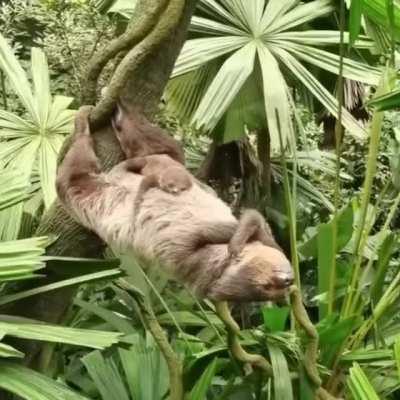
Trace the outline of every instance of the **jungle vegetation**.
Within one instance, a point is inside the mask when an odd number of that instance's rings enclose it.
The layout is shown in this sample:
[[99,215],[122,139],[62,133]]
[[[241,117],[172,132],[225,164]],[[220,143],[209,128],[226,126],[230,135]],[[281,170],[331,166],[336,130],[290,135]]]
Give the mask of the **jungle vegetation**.
[[[400,395],[400,91],[400,0],[0,0],[0,399],[55,400],[220,400],[397,399]],[[198,300],[188,290],[167,279],[156,265],[146,267],[138,260],[113,254],[99,239],[68,217],[57,201],[55,187],[57,164],[65,153],[76,110],[83,104],[96,104],[92,122],[102,162],[109,168],[122,157],[118,144],[101,126],[110,116],[118,96],[172,133],[185,149],[187,167],[229,204],[237,215],[245,207],[257,208],[266,218],[293,265],[300,297],[283,304],[232,304],[232,314],[240,326],[239,341],[247,351],[265,357],[272,369],[249,369],[232,356],[230,336],[211,302]]]

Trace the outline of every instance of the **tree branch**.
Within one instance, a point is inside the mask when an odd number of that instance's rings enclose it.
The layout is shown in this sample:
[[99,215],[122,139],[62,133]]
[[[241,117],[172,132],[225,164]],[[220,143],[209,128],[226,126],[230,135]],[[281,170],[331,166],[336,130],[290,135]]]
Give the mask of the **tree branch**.
[[95,128],[103,125],[113,111],[116,103],[131,76],[139,69],[148,55],[154,53],[163,42],[173,33],[182,16],[185,4],[185,0],[170,0],[167,8],[156,27],[143,40],[126,55],[118,66],[108,87],[106,95],[95,108],[91,115],[91,126]]
[[269,362],[262,356],[258,354],[252,354],[245,351],[241,344],[239,340],[240,328],[236,322],[233,318],[231,314],[226,301],[216,302],[215,304],[216,312],[217,314],[225,325],[228,333],[228,342],[229,348],[233,356],[238,360],[248,365],[257,367],[265,372],[267,376],[272,376],[272,368]]
[[138,2],[133,15],[141,17],[132,18],[125,32],[120,36],[113,40],[105,47],[96,52],[89,62],[84,76],[83,99],[83,104],[95,104],[96,100],[96,91],[98,79],[102,71],[109,61],[115,57],[122,51],[131,49],[137,44],[145,38],[154,27],[158,21],[161,14],[165,9],[169,0],[143,0]]
[[338,400],[330,394],[327,390],[322,387],[322,381],[319,375],[318,368],[317,369],[318,354],[319,338],[318,333],[315,327],[312,323],[303,304],[300,291],[296,286],[291,286],[290,295],[293,312],[296,320],[308,336],[308,344],[307,342],[304,358],[304,367],[309,379],[316,388],[316,399],[325,400]]

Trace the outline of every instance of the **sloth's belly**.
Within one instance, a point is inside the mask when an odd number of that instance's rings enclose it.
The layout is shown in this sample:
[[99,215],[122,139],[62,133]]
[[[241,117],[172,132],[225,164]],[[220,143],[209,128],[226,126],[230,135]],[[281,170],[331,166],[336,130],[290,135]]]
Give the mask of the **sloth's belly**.
[[125,182],[118,182],[119,191],[114,188],[107,189],[103,196],[103,202],[99,206],[103,211],[90,221],[91,226],[107,244],[117,252],[127,252],[131,250],[138,254],[147,258],[155,258],[165,265],[177,266],[183,263],[185,258],[193,251],[193,239],[203,227],[235,222],[236,220],[228,206],[218,198],[203,189],[194,183],[191,189],[176,195],[167,193],[157,188],[148,190],[145,194],[137,214],[134,205],[137,192],[142,176],[133,174],[132,179]]
[[151,189],[146,195],[140,208],[139,214],[135,216],[136,222],[134,227],[133,244],[134,249],[149,257],[157,258],[161,261],[170,265],[181,264],[193,249],[193,239],[205,226],[209,227],[213,225],[217,226],[237,222],[228,206],[215,196],[206,192],[195,183],[191,189],[176,196],[164,192],[158,189]]

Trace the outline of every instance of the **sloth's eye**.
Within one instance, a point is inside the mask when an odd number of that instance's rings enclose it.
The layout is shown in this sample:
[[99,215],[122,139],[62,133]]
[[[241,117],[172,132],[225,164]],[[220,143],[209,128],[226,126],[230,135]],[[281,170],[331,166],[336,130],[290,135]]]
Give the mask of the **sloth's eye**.
[[268,284],[264,284],[263,287],[264,290],[270,290],[272,287],[270,283],[266,283]]

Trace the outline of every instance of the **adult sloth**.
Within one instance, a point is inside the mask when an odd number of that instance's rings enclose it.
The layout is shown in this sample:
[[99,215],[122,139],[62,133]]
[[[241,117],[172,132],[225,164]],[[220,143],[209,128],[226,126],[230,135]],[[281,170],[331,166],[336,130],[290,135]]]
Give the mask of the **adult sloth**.
[[[83,107],[77,114],[73,142],[58,171],[57,188],[59,198],[75,218],[83,225],[97,233],[104,241],[117,251],[131,251],[148,259],[157,259],[172,276],[186,285],[200,297],[207,297],[212,300],[257,301],[276,299],[285,295],[293,280],[291,265],[275,241],[269,228],[260,214],[253,210],[247,210],[237,222],[228,206],[213,194],[205,190],[179,163],[183,159],[173,159],[166,155],[150,155],[151,146],[140,145],[134,123],[120,123],[116,130],[123,150],[128,159],[107,173],[101,173],[94,150],[88,122],[89,107]],[[190,184],[177,191],[171,191],[157,185],[149,186],[146,191],[140,190],[142,181],[147,178],[129,166],[138,164],[131,159],[138,156],[150,160],[155,157],[162,157],[161,169],[151,168],[151,175],[168,174],[168,159],[176,174],[177,164],[184,175],[190,177]],[[169,154],[182,154],[178,151],[171,151],[171,139],[159,135],[157,152],[161,154],[164,140]],[[147,123],[146,130],[158,129]],[[120,122],[125,117],[119,115]],[[140,191],[140,201],[136,198]]]

